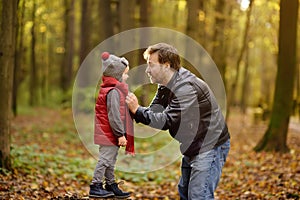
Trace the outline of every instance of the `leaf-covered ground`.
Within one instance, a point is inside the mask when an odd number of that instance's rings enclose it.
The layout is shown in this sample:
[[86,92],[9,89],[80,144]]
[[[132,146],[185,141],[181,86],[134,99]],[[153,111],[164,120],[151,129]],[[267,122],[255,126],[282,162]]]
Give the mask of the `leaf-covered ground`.
[[[91,177],[96,161],[83,146],[79,138],[73,122],[71,110],[54,110],[39,108],[20,115],[12,121],[12,146],[13,168],[12,172],[4,171],[0,174],[0,199],[87,199]],[[291,152],[287,154],[269,153],[256,153],[251,150],[263,134],[266,128],[266,123],[253,120],[252,115],[245,116],[233,113],[228,124],[231,132],[231,138],[232,147],[219,185],[216,191],[216,199],[300,199],[300,126],[296,120],[292,120],[288,137],[288,144]],[[180,160],[165,168],[157,171],[145,174],[128,174],[117,171],[117,176],[126,182],[121,187],[125,190],[133,192],[130,199],[178,199],[177,184],[180,174]]]

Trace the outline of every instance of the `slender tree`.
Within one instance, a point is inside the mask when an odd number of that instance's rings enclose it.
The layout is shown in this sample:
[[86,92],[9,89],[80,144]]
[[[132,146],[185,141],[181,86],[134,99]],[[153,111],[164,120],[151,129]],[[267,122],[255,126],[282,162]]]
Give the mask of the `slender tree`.
[[186,5],[187,9],[187,13],[186,30],[185,30],[187,35],[191,37],[195,40],[197,41],[205,48],[207,47],[206,44],[207,43],[205,22],[206,18],[205,13],[206,15],[204,0],[188,0]]
[[189,0],[187,3],[188,13],[186,31],[187,35],[198,41],[199,41],[199,16],[198,18],[200,2],[199,0]]
[[91,31],[91,11],[90,13],[91,5],[92,1],[90,1],[82,0],[81,7],[81,21],[80,34],[81,32],[80,39],[80,63],[82,63],[85,58],[88,54],[88,53],[91,49],[90,50]]
[[[135,0],[120,0],[119,3],[119,10],[118,14],[119,30],[120,32],[124,31],[129,30],[135,27],[135,22],[134,18],[135,10]],[[136,63],[136,55],[132,54],[133,53],[129,53],[124,55],[128,60],[131,65],[135,65]],[[139,42],[134,38],[133,37],[132,41],[128,41],[122,40],[119,42],[121,47],[127,46],[126,45],[127,43],[131,43],[133,44]]]
[[[140,3],[140,10],[139,14],[140,18],[139,17],[140,27],[149,27],[150,25],[150,17],[149,17],[151,14],[151,2],[150,2],[146,0],[141,0]],[[147,42],[148,42],[150,37],[151,37],[148,32],[145,32],[145,36],[144,34],[141,38],[140,36],[140,46],[146,46]],[[143,57],[143,51],[144,53],[145,49],[140,49],[138,55],[138,65],[146,63]]]
[[[199,32],[201,28],[205,28],[198,26],[200,25],[198,16],[199,12],[200,1],[198,0],[191,0],[187,1],[187,13],[186,30],[186,34],[190,37],[194,39],[196,41],[200,43]],[[197,55],[197,52],[193,51],[190,47],[189,49],[189,44],[186,44],[185,47],[185,54],[190,56],[194,60],[191,62],[195,62],[198,60],[199,62],[199,55]],[[187,68],[191,67],[195,67],[193,66],[189,66],[191,65],[183,60],[183,65],[187,67]]]
[[16,20],[17,12],[18,0],[1,0],[1,20],[0,43],[0,92],[1,96],[0,101],[0,157],[0,168],[4,168],[8,169],[11,167],[10,154],[10,132],[11,126],[10,122],[11,118],[12,88],[13,80],[14,56],[15,52],[16,26]]
[[24,54],[24,46],[23,42],[24,34],[24,27],[25,5],[25,0],[21,1],[20,2],[21,6],[18,13],[17,18],[17,22],[16,40],[15,45],[16,43],[16,47],[15,52],[16,50],[15,63],[13,80],[12,103],[12,109],[15,116],[17,115],[17,105],[18,89],[20,84],[24,78],[21,73],[22,69],[22,62]]
[[222,77],[223,81],[225,81],[226,61],[226,60],[225,33],[224,33],[226,22],[226,7],[225,0],[217,0],[217,3],[215,9],[215,26],[213,38],[213,48],[212,57],[218,68]]
[[243,59],[243,58],[248,46],[248,40],[250,25],[250,21],[253,6],[254,2],[254,0],[250,0],[249,9],[248,7],[247,15],[246,24],[244,33],[243,38],[241,50],[240,50],[236,64],[236,74],[234,82],[232,86],[232,90],[231,93],[233,94],[232,97],[233,102],[235,102],[236,99],[233,98],[236,97],[236,90],[238,83],[238,81],[240,77],[240,71],[241,63]]
[[237,89],[239,79],[240,75],[240,68],[243,58],[248,46],[248,37],[250,26],[250,21],[252,10],[254,4],[254,0],[250,0],[249,6],[247,12],[247,16],[245,28],[243,36],[242,46],[238,56],[238,58],[236,62],[236,74],[233,82],[231,86],[231,89],[230,94],[228,97],[228,103],[226,115],[226,120],[228,120],[230,113],[230,109],[232,106],[232,105],[236,103]]
[[[139,17],[140,27],[149,27],[150,25],[150,18],[152,6],[151,8],[151,2],[147,0],[141,0],[140,3],[140,10],[139,14],[140,18]],[[143,85],[143,91],[142,89],[140,98],[142,106],[143,105],[147,105],[149,104],[148,100],[149,98],[150,90],[149,85],[145,85],[144,87]],[[151,36],[148,32],[145,32],[140,39],[140,46],[142,47],[146,47],[147,42],[150,40]],[[138,54],[138,65],[146,64],[145,63],[145,61],[143,57],[143,51],[144,53],[145,49],[139,49]],[[140,70],[136,77],[143,79],[139,81],[143,83],[147,80],[143,80],[145,72],[142,70]]]
[[100,24],[99,29],[100,27],[100,31],[98,32],[102,33],[102,37],[100,40],[102,41],[110,37],[114,34],[113,30],[114,26],[114,23],[112,15],[111,5],[111,1],[109,0],[99,0],[98,3],[99,16],[100,20],[99,19]]
[[[89,0],[82,0],[81,3],[81,13],[80,34],[80,64],[82,64],[86,57],[92,49],[91,43],[92,39],[91,37],[92,29],[92,14],[91,9],[93,5],[94,2]],[[79,86],[81,87],[85,87],[90,85],[90,80],[91,72],[85,70],[81,72],[85,78],[78,81]],[[86,64],[89,65],[89,63]]]
[[249,56],[250,52],[249,51],[249,47],[246,52],[245,59],[244,69],[243,76],[242,88],[241,103],[240,102],[242,113],[246,114],[247,105],[248,87],[250,78],[249,77]]
[[36,23],[36,18],[35,14],[36,10],[36,3],[37,2],[33,1],[32,16],[31,39],[31,61],[30,88],[30,93],[29,104],[30,106],[34,106],[37,104],[38,100],[38,77],[37,73],[36,54],[36,35],[35,31]]
[[123,0],[119,1],[119,21],[120,31],[124,31],[134,27],[134,16],[135,0]]
[[[68,91],[70,88],[73,76],[72,73],[73,69],[73,65],[74,45],[74,0],[64,0],[65,10],[65,29],[64,48],[65,48],[63,60],[61,68],[61,88],[64,93]],[[63,102],[64,102],[68,99],[63,98]]]
[[265,150],[266,151],[273,151],[286,152],[289,150],[286,142],[287,142],[288,125],[292,109],[294,75],[296,71],[296,59],[297,37],[297,26],[298,14],[299,0],[280,0],[280,11],[279,34],[279,39],[278,66],[275,89],[274,100],[272,109],[272,113],[269,125],[267,130],[263,137],[254,149],[257,151]]
[[297,67],[296,68],[296,72],[295,76],[296,80],[295,83],[296,97],[296,101],[294,101],[294,109],[293,114],[299,117],[298,118],[299,120],[300,116],[300,89],[300,64],[296,64],[299,66]]

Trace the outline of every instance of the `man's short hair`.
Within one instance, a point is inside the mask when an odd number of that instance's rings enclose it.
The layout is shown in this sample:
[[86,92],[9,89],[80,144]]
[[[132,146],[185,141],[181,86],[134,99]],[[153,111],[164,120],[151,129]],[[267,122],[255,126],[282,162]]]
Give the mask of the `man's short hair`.
[[171,68],[172,68],[178,71],[180,67],[180,57],[176,48],[168,44],[164,43],[159,43],[149,46],[143,54],[144,58],[145,59],[147,60],[150,55],[157,52],[158,54],[158,60],[160,64],[169,63]]

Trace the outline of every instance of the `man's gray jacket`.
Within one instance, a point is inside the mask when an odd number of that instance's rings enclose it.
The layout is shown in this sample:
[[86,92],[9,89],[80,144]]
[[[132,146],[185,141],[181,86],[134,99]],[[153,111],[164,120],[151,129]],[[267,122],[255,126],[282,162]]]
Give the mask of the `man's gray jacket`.
[[200,153],[207,151],[224,143],[230,138],[229,132],[220,108],[218,105],[214,95],[206,83],[197,77],[185,68],[181,67],[172,77],[167,86],[159,85],[156,95],[148,108],[139,106],[134,117],[136,121],[152,127],[163,130],[168,130],[172,137],[180,142],[180,149],[182,154],[191,157],[198,155]]

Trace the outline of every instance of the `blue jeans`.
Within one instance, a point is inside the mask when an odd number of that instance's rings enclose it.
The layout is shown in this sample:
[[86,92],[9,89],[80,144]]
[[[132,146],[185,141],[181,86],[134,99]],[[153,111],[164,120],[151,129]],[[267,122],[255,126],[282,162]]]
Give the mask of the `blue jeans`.
[[182,159],[181,173],[181,177],[178,185],[178,189],[180,197],[180,200],[205,200],[214,199],[214,192],[218,184],[224,164],[230,148],[230,138],[225,143],[213,149],[203,153],[201,153],[196,156],[192,158],[185,156]]

